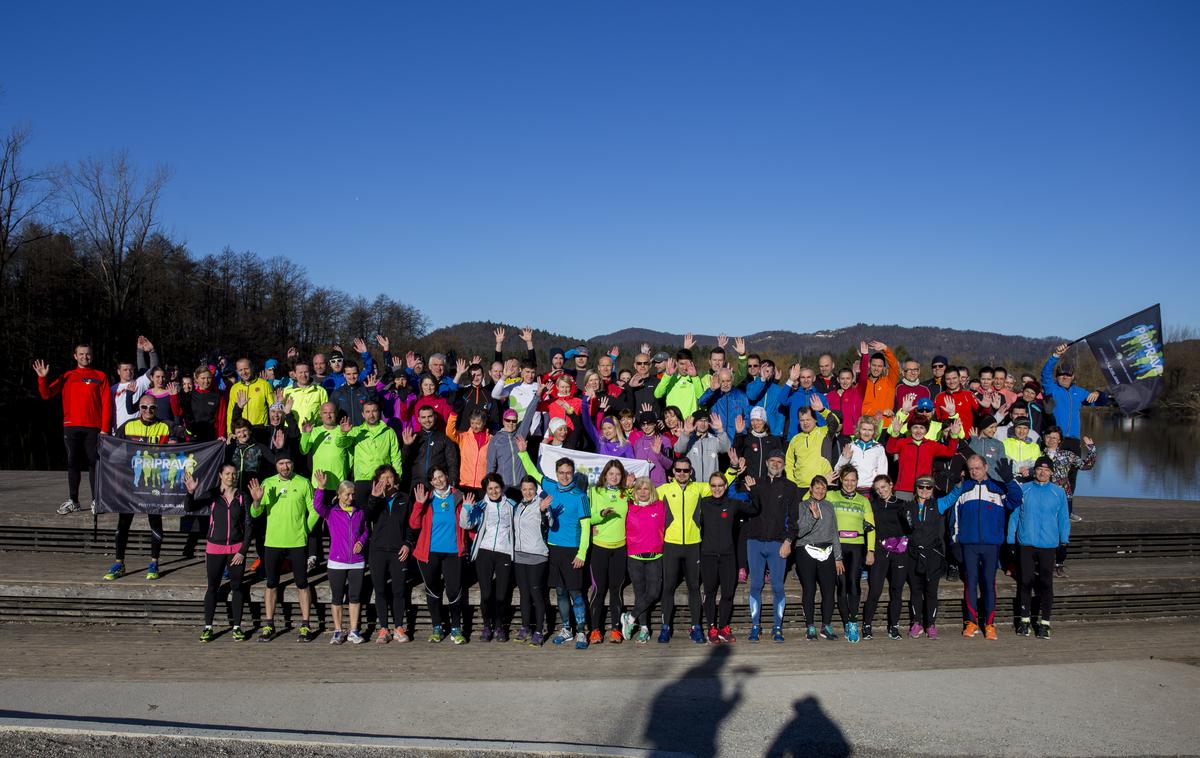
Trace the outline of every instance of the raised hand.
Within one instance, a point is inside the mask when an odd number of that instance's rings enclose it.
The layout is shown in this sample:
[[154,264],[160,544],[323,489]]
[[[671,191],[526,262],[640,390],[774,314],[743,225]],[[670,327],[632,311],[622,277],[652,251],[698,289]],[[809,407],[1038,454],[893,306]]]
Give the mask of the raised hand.
[[860,341],[859,348],[859,355],[867,355],[869,352],[867,344],[865,341]]
[[521,338],[527,347],[531,347],[533,342],[534,334],[532,327],[527,326],[521,330]]
[[313,423],[307,420],[302,422],[300,426],[302,433],[306,434],[311,433],[314,427]]
[[553,501],[552,497],[546,494],[539,502],[539,508],[542,512],[546,512],[549,508]]
[[651,355],[651,347],[649,343],[642,343],[639,348],[641,353]]
[[683,349],[691,349],[695,344],[695,339],[693,333],[689,332],[684,336],[683,345]]
[[721,333],[717,338],[717,345],[723,349],[728,345],[729,339],[725,333]]
[[801,371],[801,367],[799,363],[793,363],[789,369],[788,383],[793,384],[798,383]]
[[178,395],[180,391],[180,382],[170,382],[167,388],[170,395]]
[[382,334],[378,334],[374,337],[376,342],[382,350],[386,352],[390,352],[390,339]]
[[498,350],[502,347],[506,334],[505,328],[501,326],[496,328],[493,333],[494,333],[496,349]]
[[655,435],[652,441],[651,445],[653,452],[657,454],[661,452],[663,439],[660,435]]
[[948,417],[956,415],[956,404],[954,400],[950,395],[946,395],[943,404],[943,409]]
[[415,368],[416,362],[416,357],[414,351],[408,351],[405,356],[406,367],[411,370]]
[[599,409],[607,415],[610,405],[610,397],[606,394],[599,400]]
[[274,390],[274,401],[280,403],[284,402],[284,387],[279,387]]
[[646,413],[654,413],[654,406],[649,403],[642,403],[640,408],[641,412]]
[[464,505],[468,507],[474,506],[476,502],[476,496],[471,492],[466,492],[464,499]]
[[528,446],[528,441],[524,436],[518,435],[515,438],[515,439],[518,452],[527,452]]
[[468,366],[467,361],[463,358],[458,358],[456,361],[456,372],[455,377],[462,375],[466,370]]
[[476,354],[472,356],[471,360],[471,364],[480,365],[482,366],[482,357]]
[[642,376],[636,373],[634,373],[627,382],[627,386],[632,387],[640,387],[644,384],[644,380]]
[[719,377],[715,373],[710,376],[709,381],[709,386],[710,390],[715,391],[719,388]]
[[674,357],[668,359],[665,363],[664,368],[664,376],[670,376],[675,374],[677,366]]
[[332,350],[344,354],[345,351],[342,348],[340,344],[336,343],[335,342],[332,346]]
[[734,419],[735,425],[735,432],[738,434],[744,433],[746,428],[745,418],[740,413]]
[[911,393],[904,395],[904,397],[901,410],[907,415],[911,413],[915,407],[916,395]]
[[194,494],[198,485],[198,480],[194,478],[191,474],[185,473],[184,481],[185,486],[189,494]]
[[260,502],[264,495],[264,489],[261,485],[258,479],[251,479],[248,485],[248,491],[253,501]]
[[744,338],[739,336],[734,338],[734,350],[740,355],[745,355],[746,351],[746,343]]
[[325,489],[325,485],[327,480],[326,473],[318,469],[313,472],[312,480],[316,485],[316,489]]
[[382,497],[384,494],[386,489],[384,483],[380,480],[372,482],[371,495],[374,497]]
[[853,443],[846,443],[842,449],[842,458],[847,461],[851,460],[853,451]]
[[746,476],[743,480],[747,490],[752,489],[757,484],[755,477],[751,476]]
[[362,338],[357,337],[352,340],[352,345],[356,353],[362,354],[368,352],[367,346],[365,342]]
[[393,370],[393,373],[398,373],[398,370],[402,367],[403,363],[402,358],[396,355],[391,355],[391,366]]
[[819,394],[813,393],[810,400],[810,407],[814,413],[820,413],[824,411],[825,407]]
[[406,446],[413,444],[416,438],[412,429],[407,427],[402,430],[401,439]]
[[1097,391],[1093,391],[1087,395],[1086,402],[1090,404],[1095,402],[1099,399],[1100,393]]
[[1062,343],[1055,348],[1053,353],[1055,357],[1061,358],[1067,351],[1070,346],[1066,343]]
[[1090,447],[1094,445],[1094,440],[1087,436],[1083,436],[1081,439],[1085,446]]
[[277,429],[273,436],[273,447],[276,449],[282,449],[285,445],[285,435],[283,429]]
[[290,346],[285,353],[289,363],[294,363],[298,359],[299,355],[298,349],[294,346]]
[[249,398],[247,393],[244,391],[238,391],[235,401],[238,406],[243,409],[248,405]]
[[684,419],[683,424],[683,430],[686,434],[690,434],[694,432],[695,426],[695,421],[690,415]]
[[417,484],[413,491],[413,496],[416,502],[425,502],[428,492],[427,487],[423,484]]
[[352,429],[350,418],[347,416],[343,416],[340,423],[340,429],[343,434],[349,433]]
[[868,341],[868,346],[872,351],[879,352],[883,352],[887,349],[887,345],[880,341],[876,340]]
[[609,351],[609,355],[613,358],[614,362],[619,358],[620,353],[620,349],[618,345],[613,345]]
[[723,422],[721,418],[717,413],[714,412],[710,414],[710,423],[713,430],[719,433],[719,432],[723,431]]
[[288,395],[284,400],[284,411],[285,415],[291,413],[294,403],[295,398],[294,395]]
[[49,372],[49,365],[46,361],[39,359],[34,360],[32,365],[34,371],[38,377],[45,378]]
[[364,386],[369,387],[373,387],[377,384],[378,380],[378,376],[376,372],[373,372],[367,376],[365,380]]

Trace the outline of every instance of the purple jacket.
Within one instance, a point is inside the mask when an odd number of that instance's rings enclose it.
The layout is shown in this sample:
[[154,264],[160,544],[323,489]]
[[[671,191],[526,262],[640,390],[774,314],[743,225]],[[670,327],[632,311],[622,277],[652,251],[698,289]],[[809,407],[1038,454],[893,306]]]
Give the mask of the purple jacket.
[[386,424],[395,431],[398,437],[406,428],[416,432],[419,426],[412,409],[417,399],[417,394],[408,391],[402,398],[395,389],[386,389],[389,385],[380,382],[376,384],[376,389],[381,408],[381,415]]
[[[314,488],[313,501],[313,508],[327,522],[330,535],[330,543],[328,561],[350,564],[365,564],[368,529],[368,518],[365,510],[355,502],[353,512],[347,513],[334,501],[326,504],[324,490]],[[363,549],[356,555],[353,549],[356,542],[362,543]]]
[[656,488],[666,483],[668,478],[667,472],[672,468],[673,460],[666,452],[671,450],[671,444],[663,436],[660,453],[653,450],[653,437],[640,434],[632,444],[632,453],[630,457],[647,461],[651,464],[651,468],[649,477]]

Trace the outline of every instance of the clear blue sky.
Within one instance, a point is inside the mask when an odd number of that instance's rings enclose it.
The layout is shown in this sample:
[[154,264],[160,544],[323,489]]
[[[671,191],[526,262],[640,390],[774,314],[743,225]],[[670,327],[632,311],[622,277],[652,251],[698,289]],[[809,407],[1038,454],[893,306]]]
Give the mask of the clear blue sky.
[[1200,2],[860,3],[385,3],[367,10],[336,3],[85,3],[16,3],[5,9],[0,127],[27,122],[35,131],[30,159],[47,164],[126,147],[140,164],[167,163],[175,172],[162,204],[165,227],[201,255],[231,248],[291,257],[323,283],[370,296],[381,290],[423,309],[436,327],[474,318],[533,324],[583,337],[629,326],[736,334],[780,327],[802,331],[866,322],[947,325],[1033,335],[1077,336],[1160,300],[1168,323],[1200,325],[1196,256],[1200,248]]

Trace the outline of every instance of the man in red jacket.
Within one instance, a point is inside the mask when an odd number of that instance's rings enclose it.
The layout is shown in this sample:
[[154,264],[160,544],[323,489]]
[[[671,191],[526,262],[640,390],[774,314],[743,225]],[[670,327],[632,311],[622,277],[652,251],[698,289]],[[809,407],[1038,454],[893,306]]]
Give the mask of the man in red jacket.
[[78,344],[73,351],[77,366],[52,381],[48,381],[49,363],[40,359],[33,361],[33,368],[38,377],[39,395],[47,400],[61,393],[63,408],[63,434],[67,454],[69,497],[56,511],[62,516],[80,510],[79,495],[82,467],[86,461],[94,504],[98,435],[112,428],[112,404],[109,400],[109,379],[102,371],[92,368],[93,352],[88,344]]

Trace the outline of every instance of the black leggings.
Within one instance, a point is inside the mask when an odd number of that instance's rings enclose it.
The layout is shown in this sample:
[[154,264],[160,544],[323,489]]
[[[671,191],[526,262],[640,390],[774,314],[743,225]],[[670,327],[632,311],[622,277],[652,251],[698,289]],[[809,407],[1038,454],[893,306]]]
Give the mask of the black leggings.
[[628,575],[634,590],[634,607],[632,612],[640,626],[647,627],[651,624],[650,616],[654,605],[662,596],[663,577],[663,564],[661,558],[650,560],[640,560],[632,557],[627,560]]
[[[370,550],[369,555],[369,564],[375,599],[376,620],[380,629],[389,629],[389,606],[391,611],[392,629],[402,631],[407,628],[406,612],[408,591],[406,581],[407,562],[399,559],[397,550]],[[390,578],[390,594],[388,588]]]
[[863,620],[865,624],[871,624],[880,598],[882,594],[884,581],[888,583],[889,596],[887,614],[887,625],[891,627],[899,624],[902,610],[902,593],[907,579],[909,558],[907,553],[895,553],[885,550],[875,551],[875,561],[869,570],[868,589],[868,596],[864,607]]
[[230,595],[230,605],[233,626],[240,626],[243,608],[243,598],[242,583],[245,567],[244,560],[235,565],[229,563],[235,555],[206,554],[207,589],[204,598],[204,622],[206,626],[211,626],[214,620],[217,598],[226,566],[229,571]]
[[520,594],[522,625],[532,631],[545,631],[546,609],[546,583],[548,563],[544,561],[536,564],[514,563],[513,567]]
[[62,428],[67,455],[69,497],[72,502],[79,503],[79,489],[84,465],[88,468],[89,484],[93,499],[95,498],[96,486],[98,428],[71,426]]
[[603,621],[606,604],[604,595],[608,595],[608,607],[610,611],[611,628],[619,630],[622,607],[622,591],[625,579],[627,555],[626,547],[608,548],[593,545],[591,549],[591,564],[590,568],[593,588],[593,595],[590,609],[592,630],[603,631]]
[[284,548],[264,547],[263,563],[266,577],[265,586],[270,589],[276,588],[280,580],[284,560],[288,560],[291,564],[294,585],[296,589],[302,591],[308,588],[308,579],[306,563],[306,546],[297,546]]
[[443,624],[443,590],[447,598],[450,621],[452,628],[460,628],[462,619],[462,575],[463,561],[457,553],[444,553],[430,552],[428,562],[418,561],[418,566],[426,591],[428,608],[433,628],[441,631]]
[[910,592],[910,612],[912,624],[920,624],[926,629],[936,625],[938,609],[938,588],[943,571],[940,565],[933,570],[922,572],[918,570],[914,562],[910,567],[908,581]]
[[[1053,603],[1053,584],[1056,548],[1038,548],[1021,545],[1019,549],[1019,578],[1018,595],[1019,615],[1023,618],[1035,616],[1046,622],[1050,622]],[[1030,598],[1036,587],[1035,603],[1031,615]]]
[[[118,526],[116,534],[116,560],[124,562],[129,535],[135,513],[121,513],[118,517]],[[147,517],[151,531],[151,556],[153,560],[157,561],[160,555],[163,538],[163,523],[161,515],[147,514]]]
[[507,611],[505,607],[512,583],[512,558],[507,554],[484,549],[479,549],[475,559],[476,572],[480,590],[480,604],[484,628],[503,627],[507,624]]
[[341,606],[347,602],[353,605],[360,604],[361,600],[364,574],[364,566],[353,569],[337,569],[331,568],[327,571],[331,592],[331,605]]
[[831,625],[834,611],[837,579],[835,561],[832,554],[826,560],[820,561],[812,557],[802,545],[798,545],[794,553],[796,557],[796,572],[802,586],[802,598],[804,615],[806,626],[814,626],[815,601],[816,591],[819,585],[821,594],[821,623],[826,626]]
[[[704,590],[703,607],[706,623],[710,626],[715,626],[720,629],[730,624],[732,614],[733,596],[736,589],[737,569],[737,559],[736,552],[723,554],[701,553],[701,572]],[[720,588],[719,618],[717,614],[717,605],[716,594]]]
[[844,571],[837,581],[839,611],[843,623],[857,622],[861,595],[861,573],[865,560],[865,545],[859,544],[843,544],[841,545],[843,557]]
[[662,603],[664,623],[673,627],[675,604],[675,591],[682,577],[686,582],[688,593],[688,600],[692,624],[698,627],[702,621],[701,611],[700,578],[700,550],[698,544],[686,545],[665,543],[663,557],[663,576]]

